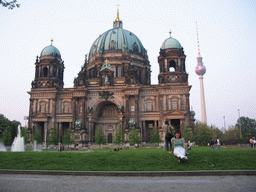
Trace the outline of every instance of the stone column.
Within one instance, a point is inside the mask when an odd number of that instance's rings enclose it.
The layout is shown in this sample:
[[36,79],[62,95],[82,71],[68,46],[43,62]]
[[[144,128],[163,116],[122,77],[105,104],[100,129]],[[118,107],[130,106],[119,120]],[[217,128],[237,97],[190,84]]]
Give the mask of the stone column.
[[[76,117],[76,98],[73,98],[72,101],[72,111],[73,121],[73,125],[75,125]],[[70,128],[71,128],[71,127],[70,126]]]
[[146,84],[147,80],[146,77],[146,68],[147,67],[143,66],[143,73],[142,71],[143,78],[143,82],[141,83]]
[[168,70],[168,63],[167,59],[164,60],[165,64],[164,62],[165,68],[165,72],[168,72],[169,68]]
[[182,119],[180,119],[180,131],[182,132],[184,124],[184,120]]
[[53,128],[56,128],[56,102],[55,98],[53,99],[52,100],[52,106],[51,104],[52,109],[51,110],[52,114],[52,118]]
[[61,122],[58,123],[59,125],[58,124],[59,128],[59,140],[62,141],[63,141],[63,132],[62,123]]
[[93,130],[92,125],[92,115],[88,115],[89,124],[88,122],[89,126],[89,131],[88,142],[91,143],[92,143],[93,139],[91,138],[93,137],[92,132],[93,134],[92,128]]
[[143,142],[147,141],[146,140],[146,126],[145,121],[142,121],[143,127],[142,125],[143,129]]
[[124,124],[125,128],[129,127],[128,126],[128,124],[127,124],[129,120],[130,116],[129,118],[129,110],[130,112],[129,107],[130,107],[129,104],[129,95],[126,95],[125,98],[125,112],[126,120]]
[[135,121],[137,124],[138,126],[138,115],[139,111],[138,102],[138,95],[135,95]]
[[85,129],[85,113],[86,109],[85,104],[85,96],[82,101],[82,116],[81,129]]

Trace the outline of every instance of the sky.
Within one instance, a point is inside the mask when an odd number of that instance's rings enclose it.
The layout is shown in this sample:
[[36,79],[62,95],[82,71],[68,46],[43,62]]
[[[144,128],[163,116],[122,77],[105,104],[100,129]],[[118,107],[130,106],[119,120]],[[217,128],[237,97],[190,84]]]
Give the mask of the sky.
[[113,21],[116,16],[118,2],[119,6],[120,18],[123,22],[123,28],[132,32],[139,38],[147,51],[151,67],[151,84],[157,84],[159,71],[158,58],[161,45],[169,36],[168,30],[172,30],[172,37],[178,40],[184,49],[186,57],[186,70],[189,75],[188,82],[192,87],[190,93],[190,105],[196,113],[195,119],[201,121],[199,76],[196,75],[195,70],[198,56],[196,22],[197,20],[201,54],[206,70],[204,77],[204,86],[206,106],[207,124],[223,129],[225,124],[227,128],[235,124],[240,115],[254,119],[256,118],[256,51],[255,47],[256,43],[256,1],[252,0],[167,0],[131,0],[127,1],[121,0],[117,1],[79,0],[74,1],[62,0],[18,0],[21,6],[12,10],[0,6],[0,113],[10,120],[17,120],[25,124],[24,116],[29,116],[29,96],[27,92],[31,90],[31,84],[35,75],[35,64],[36,56],[40,54],[43,48],[51,44],[51,38],[53,38],[53,44],[60,52],[65,65],[64,76],[64,88],[73,87],[73,81],[83,65],[85,56],[96,38],[103,33],[113,27]]

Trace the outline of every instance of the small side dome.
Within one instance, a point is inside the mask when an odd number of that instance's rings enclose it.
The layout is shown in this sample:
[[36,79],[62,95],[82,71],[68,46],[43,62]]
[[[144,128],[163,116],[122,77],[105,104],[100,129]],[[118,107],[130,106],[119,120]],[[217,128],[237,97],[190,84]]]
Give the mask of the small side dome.
[[163,49],[176,48],[181,49],[182,47],[178,40],[174,38],[171,37],[171,32],[169,32],[170,36],[170,37],[165,40],[162,44],[161,49]]
[[60,58],[61,58],[61,55],[58,49],[52,45],[48,45],[50,46],[45,47],[42,51],[40,55],[40,57],[45,56],[56,56]]

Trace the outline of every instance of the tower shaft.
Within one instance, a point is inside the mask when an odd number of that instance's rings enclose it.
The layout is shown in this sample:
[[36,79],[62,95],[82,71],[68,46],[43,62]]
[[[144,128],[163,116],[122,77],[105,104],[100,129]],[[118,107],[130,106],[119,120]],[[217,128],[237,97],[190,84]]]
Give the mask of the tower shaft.
[[206,124],[207,123],[206,116],[206,112],[205,101],[204,92],[203,77],[201,74],[199,77],[200,85],[200,89],[201,105],[201,122]]

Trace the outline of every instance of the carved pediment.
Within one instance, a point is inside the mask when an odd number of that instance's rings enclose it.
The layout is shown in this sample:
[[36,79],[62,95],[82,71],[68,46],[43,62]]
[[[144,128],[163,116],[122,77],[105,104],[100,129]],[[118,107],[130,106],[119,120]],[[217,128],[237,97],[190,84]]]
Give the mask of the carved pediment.
[[178,110],[173,110],[171,111],[166,113],[165,115],[185,115],[186,113],[186,112]]
[[47,114],[39,112],[40,113],[35,114],[34,117],[41,118],[45,118],[49,117],[49,114]]

